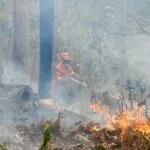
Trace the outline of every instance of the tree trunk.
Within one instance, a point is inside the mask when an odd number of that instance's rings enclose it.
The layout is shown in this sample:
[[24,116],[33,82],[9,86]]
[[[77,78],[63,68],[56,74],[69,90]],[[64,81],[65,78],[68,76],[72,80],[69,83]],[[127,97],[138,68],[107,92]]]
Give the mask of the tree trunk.
[[22,71],[22,69],[26,71],[26,62],[28,47],[28,5],[27,0],[13,0],[14,12],[14,33],[13,51],[12,58],[14,62],[16,67],[19,67]]

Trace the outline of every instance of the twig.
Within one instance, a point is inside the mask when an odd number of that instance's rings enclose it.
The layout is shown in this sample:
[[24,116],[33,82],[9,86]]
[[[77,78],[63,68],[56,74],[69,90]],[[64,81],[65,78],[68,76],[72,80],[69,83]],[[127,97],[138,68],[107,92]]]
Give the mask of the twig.
[[139,19],[134,16],[131,14],[130,13],[130,17],[135,20],[139,27],[142,32],[147,35],[150,35],[150,31],[149,33],[146,29],[145,30],[139,21]]
[[79,137],[79,140],[82,140],[88,144],[92,147],[94,147],[94,143],[89,140],[85,137],[79,134],[75,136],[77,136],[78,139]]

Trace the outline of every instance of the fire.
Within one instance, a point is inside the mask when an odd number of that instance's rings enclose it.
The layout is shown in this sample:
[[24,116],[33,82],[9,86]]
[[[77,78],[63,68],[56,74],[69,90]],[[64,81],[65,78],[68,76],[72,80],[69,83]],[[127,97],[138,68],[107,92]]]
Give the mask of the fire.
[[93,127],[92,126],[90,130],[93,132],[99,132],[101,130],[100,127],[94,126]]
[[90,104],[90,108],[91,108],[93,112],[98,112],[102,114],[102,115],[106,115],[109,114],[109,109],[106,105],[102,105],[100,104],[102,103],[98,102],[94,104]]
[[118,128],[122,130],[122,136],[127,130],[127,129],[131,128],[136,131],[139,131],[150,134],[150,123],[146,116],[144,115],[145,107],[143,106],[137,106],[132,110],[124,110],[122,113],[121,111],[119,116],[114,115],[110,115],[109,110],[110,109],[106,106],[101,105],[101,103],[94,103],[96,104],[91,104],[90,107],[93,111],[93,112],[97,112],[101,114],[106,116],[107,120],[107,124],[106,127],[110,129],[114,129]]

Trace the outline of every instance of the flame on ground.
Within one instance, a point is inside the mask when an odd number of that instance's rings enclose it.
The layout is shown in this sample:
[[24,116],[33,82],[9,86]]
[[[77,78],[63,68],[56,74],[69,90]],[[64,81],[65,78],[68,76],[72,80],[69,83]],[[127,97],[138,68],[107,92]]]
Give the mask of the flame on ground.
[[90,104],[90,108],[91,108],[93,112],[98,112],[102,114],[103,115],[108,115],[109,113],[109,109],[106,105],[102,105],[100,104],[102,103],[98,102],[94,104]]
[[101,130],[100,127],[96,126],[94,126],[90,128],[90,131],[95,132],[99,132]]
[[124,135],[127,130],[127,129],[131,128],[135,130],[136,131],[141,131],[141,132],[150,134],[150,123],[146,116],[144,115],[145,107],[143,106],[137,107],[139,106],[134,107],[134,109],[132,110],[124,110],[122,113],[121,111],[119,116],[113,115],[109,113],[109,107],[105,106],[106,105],[101,105],[101,103],[97,103],[93,104],[90,104],[90,108],[94,111],[92,112],[97,112],[104,116],[105,118],[105,115],[107,120],[106,127],[111,130],[116,129],[118,128],[122,130],[122,135]]

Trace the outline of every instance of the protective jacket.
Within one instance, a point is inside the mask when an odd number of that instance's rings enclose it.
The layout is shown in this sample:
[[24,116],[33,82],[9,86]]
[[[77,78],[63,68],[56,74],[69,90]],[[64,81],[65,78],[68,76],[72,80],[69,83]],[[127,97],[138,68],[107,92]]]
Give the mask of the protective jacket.
[[58,63],[55,68],[55,77],[56,81],[63,81],[70,75],[74,75],[75,74],[73,70],[71,65],[69,64]]

